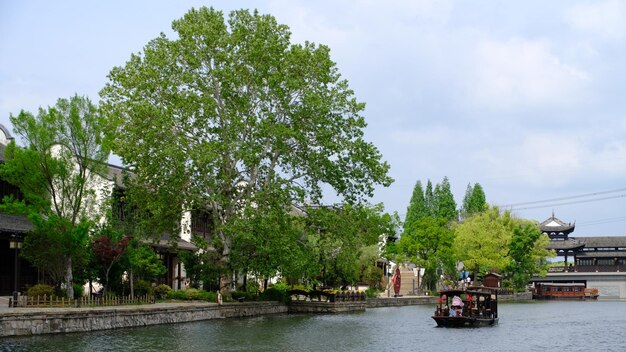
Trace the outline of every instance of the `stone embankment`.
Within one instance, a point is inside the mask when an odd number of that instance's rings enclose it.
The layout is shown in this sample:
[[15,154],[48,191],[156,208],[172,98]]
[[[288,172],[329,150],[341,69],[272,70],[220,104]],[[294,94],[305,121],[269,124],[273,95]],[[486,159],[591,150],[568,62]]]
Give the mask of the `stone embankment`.
[[150,305],[98,308],[14,308],[0,312],[0,337],[9,336],[19,336],[58,333],[84,332],[142,326],[236,317],[244,317],[288,313],[288,306],[275,302],[255,302],[233,303],[221,305],[206,303],[159,303]]

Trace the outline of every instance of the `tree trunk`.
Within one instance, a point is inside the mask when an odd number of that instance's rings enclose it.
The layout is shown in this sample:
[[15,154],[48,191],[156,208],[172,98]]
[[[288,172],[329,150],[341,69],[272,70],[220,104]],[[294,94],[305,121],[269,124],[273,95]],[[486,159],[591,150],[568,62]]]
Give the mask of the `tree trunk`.
[[72,260],[71,256],[68,255],[66,258],[66,268],[65,281],[68,299],[74,299],[73,279],[72,264]]
[[229,290],[231,289],[232,280],[232,276],[230,270],[229,271],[230,265],[230,242],[231,242],[228,238],[224,238],[222,242],[223,246],[222,252],[219,261],[220,266],[222,270],[220,277],[220,290],[224,289]]
[[130,270],[129,280],[130,282],[130,293],[131,299],[134,298],[134,274],[132,268]]

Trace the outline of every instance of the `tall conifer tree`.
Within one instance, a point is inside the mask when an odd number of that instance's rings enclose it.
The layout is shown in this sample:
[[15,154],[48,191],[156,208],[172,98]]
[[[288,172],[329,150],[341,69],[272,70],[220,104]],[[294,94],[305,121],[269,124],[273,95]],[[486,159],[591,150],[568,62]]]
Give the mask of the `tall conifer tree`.
[[407,208],[407,213],[405,218],[404,227],[405,234],[410,228],[414,222],[424,217],[428,216],[428,213],[426,201],[423,188],[421,183],[422,182],[418,180],[415,185],[409,206]]
[[454,197],[451,191],[451,187],[448,178],[445,176],[440,186],[439,183],[435,189],[435,196],[437,207],[437,217],[445,220],[450,221],[457,220],[458,214]]

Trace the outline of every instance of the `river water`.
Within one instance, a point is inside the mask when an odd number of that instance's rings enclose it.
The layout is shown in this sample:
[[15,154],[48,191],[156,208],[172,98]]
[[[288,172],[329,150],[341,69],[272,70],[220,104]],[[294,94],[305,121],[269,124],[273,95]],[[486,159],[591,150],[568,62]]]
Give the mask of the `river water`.
[[369,309],[363,313],[328,315],[280,315],[250,318],[216,320],[188,323],[83,333],[0,339],[0,351],[195,351],[325,351],[456,351],[626,351],[626,301],[554,302],[533,302],[522,303],[499,303],[500,323],[493,327],[468,329],[438,328],[430,317],[434,311],[433,305]]

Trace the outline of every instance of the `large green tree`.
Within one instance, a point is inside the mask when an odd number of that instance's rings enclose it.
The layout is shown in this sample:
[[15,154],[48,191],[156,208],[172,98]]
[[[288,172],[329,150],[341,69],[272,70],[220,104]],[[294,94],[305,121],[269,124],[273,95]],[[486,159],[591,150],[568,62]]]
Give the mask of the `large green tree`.
[[458,259],[463,262],[466,268],[476,273],[494,270],[501,272],[509,263],[508,250],[512,235],[514,224],[510,212],[505,211],[502,215],[497,207],[493,207],[481,213],[467,219],[455,227],[456,238],[454,244],[454,250]]
[[[369,268],[362,261],[373,258],[370,255],[372,247],[378,245],[382,236],[387,236],[391,233],[395,233],[398,223],[397,218],[383,212],[383,208],[381,204],[373,206],[365,205],[356,206],[346,205],[339,207],[307,207],[306,216],[299,218],[304,222],[305,250],[302,254],[306,257],[310,266],[305,278],[313,279],[329,286],[353,284],[363,278]],[[374,266],[376,261],[371,261],[369,265]]]
[[453,252],[451,248],[455,233],[450,230],[452,222],[457,220],[458,213],[448,178],[444,177],[441,183],[433,187],[432,182],[428,180],[426,190],[422,190],[420,180],[416,183],[407,212],[404,224],[404,231],[396,249],[401,258],[413,261],[425,268],[425,284],[429,288],[434,290],[438,276],[442,273],[456,276],[454,266],[455,262]]
[[428,216],[420,219],[412,223],[410,227],[404,232],[398,244],[398,250],[402,257],[411,261],[425,269],[424,283],[430,289],[435,289],[436,282],[439,274],[444,272],[450,275],[454,272],[454,257],[451,250],[454,239],[454,233],[450,228],[448,222],[443,218],[436,218]]
[[39,251],[41,243],[50,243],[61,252],[54,254],[64,259],[64,279],[69,297],[73,299],[73,259],[83,254],[86,249],[87,240],[85,228],[89,227],[92,220],[100,216],[98,201],[95,195],[100,185],[94,182],[96,175],[103,174],[109,152],[104,131],[105,125],[100,109],[87,98],[76,95],[68,99],[59,99],[55,105],[46,109],[40,108],[37,115],[24,111],[10,117],[15,133],[21,137],[26,148],[18,148],[13,142],[5,151],[5,161],[0,170],[0,176],[20,188],[30,206],[31,218],[36,226],[36,233],[46,238],[27,237],[25,253],[35,263],[46,263],[42,255],[51,255],[49,250]]
[[363,140],[363,130],[366,125],[362,115],[364,104],[359,102],[331,59],[329,47],[312,43],[292,44],[287,26],[278,24],[274,17],[244,10],[232,12],[226,22],[222,12],[203,7],[191,10],[171,26],[177,36],[169,38],[163,34],[146,45],[142,53],[133,55],[124,66],[111,69],[108,85],[100,92],[115,135],[115,151],[134,172],[132,180],[135,196],[153,219],[164,220],[160,225],[176,233],[181,213],[202,206],[211,210],[222,269],[228,271],[235,232],[233,225],[254,207],[254,194],[273,196],[277,193],[285,194],[290,203],[315,202],[321,197],[325,187],[329,187],[347,202],[354,202],[371,195],[376,184],[389,185],[388,166],[375,146]]
[[547,258],[553,257],[555,254],[552,250],[548,250],[549,240],[548,236],[541,231],[537,224],[529,221],[520,220],[514,229],[509,249],[510,262],[505,269],[507,277],[513,287],[518,290],[523,290],[530,281],[534,275],[545,276],[548,271],[548,263]]
[[546,260],[554,254],[546,249],[548,242],[547,236],[541,234],[537,225],[527,220],[514,218],[509,211],[500,212],[498,207],[492,207],[467,219],[455,227],[456,236],[454,244],[454,250],[457,256],[464,264],[466,268],[478,274],[493,270],[505,274],[505,278],[514,288],[523,288],[531,277],[536,274],[541,275],[547,273]]

